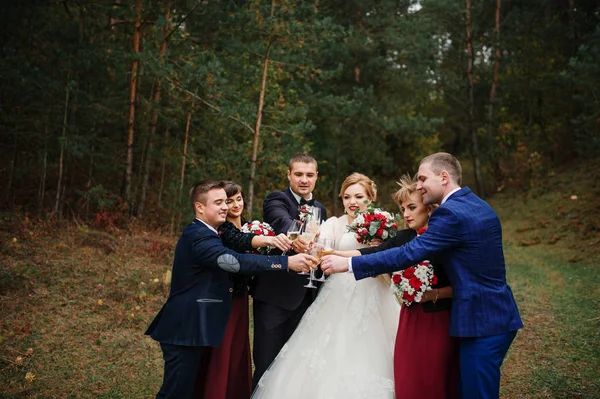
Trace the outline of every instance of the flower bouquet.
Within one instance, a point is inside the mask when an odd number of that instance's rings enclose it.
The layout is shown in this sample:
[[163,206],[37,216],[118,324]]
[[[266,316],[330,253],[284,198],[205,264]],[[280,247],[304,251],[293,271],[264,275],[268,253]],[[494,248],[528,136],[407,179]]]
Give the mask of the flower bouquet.
[[429,261],[425,260],[402,271],[393,273],[392,278],[392,290],[405,306],[409,306],[414,302],[420,302],[423,295],[426,291],[432,291],[432,285],[437,284],[437,277],[434,273],[433,268]]
[[[243,224],[241,231],[245,233],[252,233],[256,235],[267,236],[275,236],[275,233],[273,229],[269,224],[265,222],[261,222],[257,220]],[[258,248],[258,253],[263,254],[269,254],[273,247],[269,246]]]
[[365,212],[357,212],[354,220],[348,227],[349,231],[354,233],[355,237],[359,243],[366,244],[376,238],[384,240],[395,236],[398,229],[398,224],[395,216],[388,212],[378,208],[375,208],[371,203]]

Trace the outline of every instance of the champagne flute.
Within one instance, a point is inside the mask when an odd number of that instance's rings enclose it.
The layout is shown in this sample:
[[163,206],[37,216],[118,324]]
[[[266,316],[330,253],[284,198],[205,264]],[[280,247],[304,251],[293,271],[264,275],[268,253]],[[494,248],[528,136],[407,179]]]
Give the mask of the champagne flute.
[[313,206],[311,213],[312,218],[317,221],[318,221],[319,225],[321,221],[321,209],[315,206]]
[[[302,230],[303,224],[303,222],[299,220],[293,220],[290,226],[287,231],[287,236],[292,242],[296,240],[300,235]],[[304,272],[300,272],[298,274],[303,275],[307,275],[310,273]],[[289,254],[290,251],[287,251],[286,254]]]
[[299,236],[301,232],[302,226],[302,221],[298,220],[293,220],[287,231],[287,236],[292,242],[296,240]]
[[[317,248],[315,255],[320,263],[323,256],[334,254],[333,245],[333,241],[331,238],[323,237],[318,237],[315,245]],[[323,273],[320,278],[316,278],[315,281],[325,282],[325,276]]]
[[[314,270],[311,268],[309,273],[308,282],[304,287],[314,289],[318,288],[317,287],[313,282],[315,279],[314,274]],[[316,243],[312,243],[310,249],[310,253],[311,255],[316,257],[320,249],[321,249],[321,245]]]

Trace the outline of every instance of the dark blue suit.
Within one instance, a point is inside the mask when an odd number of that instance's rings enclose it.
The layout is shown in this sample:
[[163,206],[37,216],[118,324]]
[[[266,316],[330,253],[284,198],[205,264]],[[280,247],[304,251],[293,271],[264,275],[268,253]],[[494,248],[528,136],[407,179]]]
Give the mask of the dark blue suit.
[[[474,397],[499,397],[499,367],[517,330],[523,327],[512,292],[506,281],[505,263],[502,246],[502,233],[500,221],[490,206],[466,188],[462,188],[431,214],[427,232],[403,246],[371,255],[352,258],[352,267],[356,280],[402,269],[404,269],[434,254],[443,257],[446,272],[453,290],[450,335],[461,338],[461,375],[463,399]],[[490,360],[494,365],[481,365]],[[489,348],[482,349],[481,344]]]
[[[308,282],[305,276],[293,273],[281,274],[271,274],[262,275],[254,278],[250,292],[253,297],[254,321],[254,340],[253,355],[255,367],[253,382],[255,386],[283,346],[293,333],[304,313],[314,299],[316,292],[303,286]],[[263,202],[263,219],[272,226],[276,234],[286,233],[293,220],[298,218],[299,204],[289,188],[285,190],[270,193]],[[327,215],[325,207],[315,200],[314,206],[321,208],[321,219],[325,220]]]
[[150,325],[146,334],[161,343],[165,360],[164,382],[156,398],[174,398],[183,399],[191,397],[202,357],[203,348],[220,346],[229,317],[232,295],[232,283],[229,273],[256,274],[265,271],[278,271],[287,270],[287,256],[262,256],[239,254],[224,247],[219,236],[200,221],[196,220],[191,224],[185,227],[175,249],[170,294],[165,304]]

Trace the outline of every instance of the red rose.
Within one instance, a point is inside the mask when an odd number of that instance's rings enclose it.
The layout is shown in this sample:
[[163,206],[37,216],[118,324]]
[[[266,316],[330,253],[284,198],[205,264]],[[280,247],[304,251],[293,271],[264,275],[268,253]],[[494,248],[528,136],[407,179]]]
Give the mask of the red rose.
[[381,237],[383,233],[383,227],[381,227],[377,230],[376,235],[377,237]]
[[402,296],[404,300],[408,301],[409,302],[413,302],[415,298],[415,295],[413,295],[407,294],[409,293],[405,291]]
[[409,283],[411,287],[415,289],[417,291],[421,289],[422,283],[416,276],[414,276],[409,279]]
[[430,284],[434,285],[438,283],[438,278],[435,274],[432,279],[432,283]]
[[403,276],[408,279],[414,277],[414,267],[409,267],[403,271]]
[[392,276],[392,280],[394,284],[398,284],[400,283],[402,279],[400,275],[399,274],[395,274]]

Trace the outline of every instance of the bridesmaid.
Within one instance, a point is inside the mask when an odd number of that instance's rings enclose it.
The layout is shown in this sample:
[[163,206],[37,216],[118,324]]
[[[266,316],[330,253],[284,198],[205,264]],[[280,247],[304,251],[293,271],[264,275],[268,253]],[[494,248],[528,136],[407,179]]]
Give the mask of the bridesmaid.
[[[443,259],[437,258],[430,259],[439,283],[433,286],[433,290],[425,293],[420,303],[414,303],[409,306],[402,306],[394,352],[394,378],[396,399],[458,399],[459,359],[459,339],[449,336],[450,315],[452,290],[443,268]],[[424,205],[419,191],[416,190],[416,181],[406,174],[399,181],[400,188],[394,195],[394,200],[400,207],[406,224],[409,229],[400,231],[394,238],[385,241],[378,246],[340,253],[343,257],[374,253],[402,245],[409,241],[426,230],[429,217],[436,207]]]
[[[206,372],[206,381],[198,381],[198,387],[203,386],[203,392],[198,392],[196,398],[211,399],[250,399],[252,388],[252,378],[251,357],[249,335],[249,317],[248,280],[247,276],[236,274],[230,274],[233,284],[232,301],[229,319],[221,346],[212,349],[203,368]],[[229,181],[225,188],[228,208],[227,221],[220,226],[219,233],[225,246],[238,252],[246,252],[266,246],[276,247],[283,251],[289,250],[291,242],[284,233],[277,236],[258,236],[251,233],[244,233],[240,231],[245,221],[242,217],[244,206],[243,190],[239,185]]]

